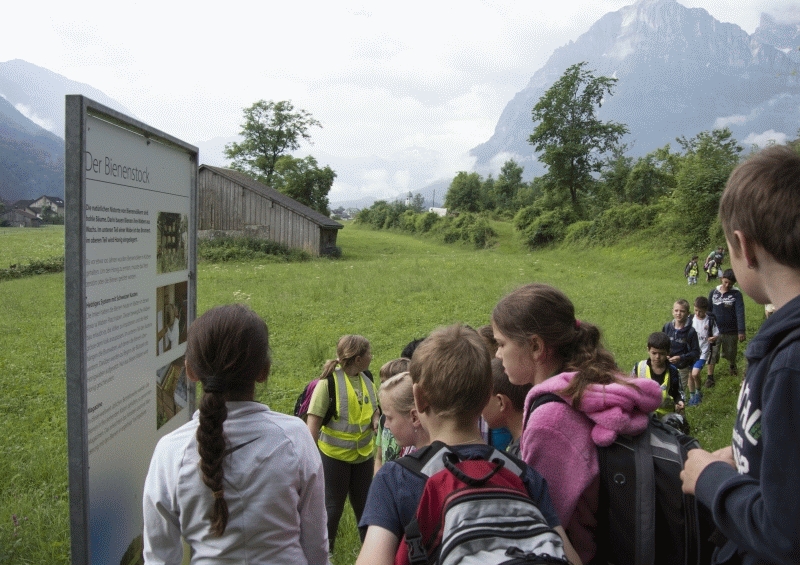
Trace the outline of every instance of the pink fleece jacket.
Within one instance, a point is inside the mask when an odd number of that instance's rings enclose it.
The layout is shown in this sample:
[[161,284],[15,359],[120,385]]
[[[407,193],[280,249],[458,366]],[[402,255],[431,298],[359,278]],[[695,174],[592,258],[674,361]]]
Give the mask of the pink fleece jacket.
[[[603,446],[613,443],[618,434],[633,435],[640,433],[646,428],[649,416],[661,403],[661,389],[655,381],[619,375],[620,379],[633,381],[635,387],[621,384],[592,385],[584,392],[580,409],[573,409],[571,398],[562,396],[567,403],[551,402],[538,407],[525,424],[521,440],[521,453],[524,460],[547,480],[551,497],[561,522],[583,562],[588,563],[594,556],[596,549],[593,534],[597,524],[596,517],[599,492],[599,469],[596,445]],[[526,398],[525,411],[527,415],[533,400],[545,393],[560,393],[577,373],[570,372],[556,375],[531,389]]]

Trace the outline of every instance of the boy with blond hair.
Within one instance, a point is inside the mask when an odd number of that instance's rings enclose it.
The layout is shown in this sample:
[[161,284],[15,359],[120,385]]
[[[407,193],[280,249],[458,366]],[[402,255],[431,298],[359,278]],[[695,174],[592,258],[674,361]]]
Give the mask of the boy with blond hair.
[[742,290],[759,304],[774,303],[776,310],[746,347],[747,369],[739,396],[731,446],[712,453],[698,449],[690,450],[682,475],[684,493],[695,494],[698,501],[711,510],[716,525],[728,541],[714,553],[712,564],[740,562],[746,565],[769,563],[800,563],[800,443],[796,438],[800,426],[800,322],[800,156],[788,147],[774,146],[761,151],[736,168],[729,179],[720,202],[720,218],[729,248],[731,264]]
[[[487,458],[498,452],[484,443],[478,425],[478,419],[492,391],[490,360],[485,344],[475,330],[462,325],[454,325],[434,331],[415,351],[409,369],[413,383],[413,392],[418,414],[424,428],[428,430],[431,442],[442,442],[461,458]],[[392,565],[406,525],[414,518],[427,479],[395,461],[385,463],[374,478],[359,526],[367,534],[355,565]],[[523,471],[522,479],[532,500],[541,511],[549,525],[555,529],[564,541],[565,551],[571,562],[580,562],[568,539],[554,510],[544,478],[515,457],[512,462]],[[409,457],[424,456],[426,451],[436,447],[432,445]]]

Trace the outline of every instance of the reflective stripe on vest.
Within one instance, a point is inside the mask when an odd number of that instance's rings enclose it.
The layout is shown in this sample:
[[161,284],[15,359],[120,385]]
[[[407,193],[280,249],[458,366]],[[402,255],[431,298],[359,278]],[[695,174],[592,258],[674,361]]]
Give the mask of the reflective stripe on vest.
[[370,456],[373,449],[372,417],[377,407],[374,387],[372,382],[362,374],[360,376],[363,402],[359,402],[355,391],[350,381],[341,368],[337,368],[334,374],[336,390],[337,413],[338,417],[333,419],[320,429],[318,447],[326,455],[335,459],[347,462]]
[[[667,367],[664,380],[661,384],[662,396],[662,402],[661,407],[656,410],[659,415],[663,415],[674,411],[674,401],[669,394],[669,384],[670,374],[669,367]],[[640,361],[637,365],[637,376],[640,378],[647,378],[652,380],[651,369],[650,365],[645,361]]]

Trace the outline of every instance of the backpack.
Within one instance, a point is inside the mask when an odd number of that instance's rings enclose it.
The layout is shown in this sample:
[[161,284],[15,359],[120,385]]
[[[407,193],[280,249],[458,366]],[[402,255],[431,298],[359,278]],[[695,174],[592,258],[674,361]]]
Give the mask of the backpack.
[[394,563],[415,565],[430,564],[464,565],[473,564],[553,564],[568,565],[560,535],[546,523],[545,519],[530,497],[522,478],[526,466],[493,448],[490,460],[481,458],[463,460],[444,443],[435,442],[426,448],[395,461],[405,468],[427,479],[414,517],[405,528],[405,534],[398,548]]
[[[619,435],[613,445],[598,447],[600,486],[596,534],[597,552],[592,564],[669,565],[696,565],[709,563],[715,546],[723,544],[709,510],[697,503],[694,496],[683,494],[680,473],[689,450],[700,447],[698,440],[660,421],[655,415],[651,415],[647,430],[636,436]],[[550,392],[537,398],[531,407],[528,416],[539,406],[552,401],[566,402],[560,397]]]
[[[294,415],[301,418],[304,422],[307,421],[307,414],[313,392],[320,380],[321,379],[317,378],[310,381],[296,399],[294,410]],[[334,374],[333,372],[326,377],[328,385],[328,408],[321,425],[324,426],[333,419],[338,417],[336,410],[336,392]],[[369,380],[374,382],[373,374],[368,370],[362,372]]]

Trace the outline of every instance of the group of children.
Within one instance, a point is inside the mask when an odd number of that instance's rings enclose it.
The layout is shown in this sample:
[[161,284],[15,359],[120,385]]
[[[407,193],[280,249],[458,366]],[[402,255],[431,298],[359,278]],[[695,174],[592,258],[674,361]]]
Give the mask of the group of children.
[[[706,283],[718,278],[719,274],[722,269],[722,265],[724,258],[724,247],[719,247],[710,252],[703,265],[703,269],[706,274]],[[684,268],[684,275],[689,285],[696,285],[699,272],[698,255],[693,255]]]
[[[371,356],[368,341],[347,335],[325,370],[336,378],[335,415],[327,421],[331,391],[316,387],[306,428],[299,419],[273,412],[254,400],[255,383],[266,381],[270,366],[267,326],[244,306],[222,306],[206,312],[190,326],[186,355],[187,378],[203,384],[204,394],[193,420],[161,439],[153,455],[143,494],[145,563],[180,563],[182,536],[191,549],[193,563],[227,562],[320,564],[329,562],[330,517],[348,494],[357,506],[363,542],[356,564],[391,564],[425,488],[426,478],[401,463],[409,457],[424,457],[432,444],[443,445],[459,459],[489,459],[495,453],[482,437],[478,418],[507,425],[518,441],[520,457],[506,456],[546,523],[562,539],[564,559],[572,563],[591,563],[597,550],[598,446],[610,445],[619,434],[637,435],[647,427],[652,411],[681,408],[673,383],[684,378],[692,399],[700,396],[698,361],[712,359],[702,347],[722,342],[726,333],[734,347],[744,334],[723,324],[723,319],[737,319],[739,296],[731,296],[732,270],[707,301],[696,299],[691,323],[686,301],[675,302],[672,321],[648,339],[648,359],[629,375],[621,373],[611,353],[602,346],[600,328],[576,317],[572,302],[560,290],[544,284],[527,284],[499,300],[491,315],[491,332],[497,346],[495,356],[477,331],[459,324],[436,330],[418,345],[406,365],[388,369],[378,394],[383,410],[383,427],[391,431],[398,446],[413,446],[417,452],[373,466],[374,429],[381,424],[374,388],[367,372]],[[771,146],[736,168],[721,199],[720,216],[740,287],[758,303],[773,303],[776,309],[746,349],[748,367],[739,396],[731,446],[712,453],[691,449],[681,475],[684,490],[709,511],[723,539],[711,563],[800,563],[800,444],[795,438],[800,421],[800,283],[800,157],[788,148]],[[539,404],[536,399],[554,394],[562,401]]]

